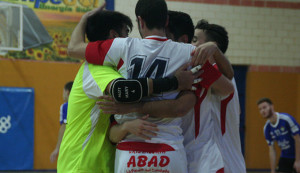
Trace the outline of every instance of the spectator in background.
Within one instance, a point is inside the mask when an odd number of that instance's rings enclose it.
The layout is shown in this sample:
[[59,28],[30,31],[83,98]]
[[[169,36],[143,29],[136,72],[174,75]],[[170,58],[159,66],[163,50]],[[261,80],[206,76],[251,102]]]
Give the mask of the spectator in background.
[[50,156],[50,160],[52,163],[56,160],[58,155],[61,142],[64,134],[65,128],[67,121],[67,114],[68,102],[69,96],[73,83],[73,81],[69,81],[71,82],[66,83],[64,87],[63,93],[63,97],[64,103],[61,105],[60,110],[60,126],[61,124],[59,131],[58,138],[57,142],[56,147],[53,151]]
[[300,131],[300,126],[292,116],[286,113],[275,112],[274,107],[272,101],[268,98],[262,98],[257,101],[258,108],[260,113],[267,121],[264,127],[264,134],[267,142],[269,146],[269,153],[270,159],[271,173],[275,173],[276,157],[276,153],[274,145],[274,141],[276,141],[281,150],[281,154],[276,172],[293,173],[297,172],[298,173],[300,172],[300,135],[299,137]]

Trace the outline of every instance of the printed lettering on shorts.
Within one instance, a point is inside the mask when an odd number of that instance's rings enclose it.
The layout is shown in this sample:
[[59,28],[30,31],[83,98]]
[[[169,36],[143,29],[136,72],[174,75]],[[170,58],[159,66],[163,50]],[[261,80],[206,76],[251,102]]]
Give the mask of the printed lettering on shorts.
[[169,156],[166,155],[166,152],[159,152],[155,153],[131,151],[129,151],[130,156],[128,161],[127,162],[127,169],[126,173],[143,172],[161,172],[168,173],[170,172],[169,168],[170,160]]

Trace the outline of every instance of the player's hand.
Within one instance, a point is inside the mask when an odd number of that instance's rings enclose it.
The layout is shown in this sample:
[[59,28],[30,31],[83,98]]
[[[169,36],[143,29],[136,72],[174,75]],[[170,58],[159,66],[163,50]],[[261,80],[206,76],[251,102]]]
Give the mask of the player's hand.
[[90,11],[86,13],[82,16],[81,20],[85,20],[90,16],[94,14],[99,11],[103,11],[105,9],[106,3],[104,2],[101,6]]
[[103,113],[108,114],[125,114],[133,112],[135,112],[139,105],[139,103],[132,104],[128,104],[116,103],[112,97],[107,95],[103,95],[105,96],[101,96],[98,98],[102,100],[101,101],[97,101],[96,103],[102,111]]
[[52,163],[56,161],[59,151],[59,150],[55,148],[55,150],[51,153],[50,158],[50,162]]
[[124,127],[128,133],[130,133],[145,139],[148,140],[150,140],[152,136],[153,137],[157,135],[155,132],[159,131],[156,124],[146,121],[146,119],[150,116],[148,115],[144,116],[142,118],[129,121],[127,121],[124,123]]
[[297,160],[295,161],[293,166],[297,173],[300,173],[300,160]]
[[203,65],[209,58],[213,58],[216,53],[219,53],[220,50],[219,49],[216,44],[217,43],[211,42],[206,42],[206,43],[199,45],[201,46],[196,47],[194,51],[193,51],[191,55],[192,57],[191,64],[192,66]]
[[182,66],[175,72],[175,75],[178,81],[178,90],[190,90],[192,89],[192,85],[196,82],[197,83],[201,81],[202,80],[198,78],[203,72],[203,71],[199,69],[202,67],[195,67],[193,71],[189,70],[187,70],[190,65],[188,64],[186,64]]

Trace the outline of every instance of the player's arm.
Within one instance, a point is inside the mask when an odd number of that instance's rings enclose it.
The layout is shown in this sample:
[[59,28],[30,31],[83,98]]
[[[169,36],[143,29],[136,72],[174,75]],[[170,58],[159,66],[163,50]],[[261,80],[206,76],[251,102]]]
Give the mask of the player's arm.
[[294,167],[298,173],[299,171],[300,173],[300,135],[298,134],[294,135],[293,137],[295,141],[295,158]]
[[53,163],[57,158],[59,151],[59,150],[61,143],[64,133],[66,125],[66,124],[63,123],[60,127],[59,131],[58,136],[56,147],[52,153],[51,153],[50,157],[50,161]]
[[275,173],[276,163],[276,153],[274,145],[269,145],[269,155],[270,161],[271,173]]
[[277,173],[275,172],[276,164],[276,153],[274,145],[274,142],[271,135],[270,134],[270,130],[265,124],[264,131],[264,135],[267,143],[269,147],[269,155],[270,163],[271,173]]
[[293,165],[297,172],[300,172],[300,127],[296,120],[295,119],[295,118],[290,115],[288,115],[289,120],[287,121],[289,125],[291,133],[292,137],[293,136],[295,143],[295,160],[294,165]]
[[182,91],[179,95],[177,99],[173,100],[164,100],[148,102],[142,102],[131,104],[117,103],[109,96],[104,96],[100,97],[103,101],[98,101],[97,103],[104,113],[111,114],[125,114],[133,112],[136,112],[142,114],[148,114],[153,117],[159,117],[163,118],[170,117],[179,117],[183,116],[189,112],[194,106],[196,102],[196,97],[194,93],[190,91]]
[[138,112],[143,114],[148,113],[150,116],[163,118],[172,117],[170,118],[177,117],[181,117],[187,114],[194,106],[196,102],[196,97],[193,91],[182,91],[179,95],[177,99],[173,100],[166,100],[150,102],[146,102],[141,105],[141,109]]
[[79,22],[72,33],[69,44],[68,45],[68,55],[75,58],[82,59],[85,57],[85,54],[88,43],[85,43],[85,29],[88,17],[98,11],[102,11],[104,9],[105,5],[105,2],[102,6],[84,14]]
[[209,61],[206,61],[204,65],[202,67],[203,72],[200,76],[200,77],[202,80],[200,83],[201,86],[208,89],[209,88],[211,87],[213,92],[218,95],[223,96],[225,96],[231,94],[233,91],[234,93],[234,87],[231,81],[227,78],[217,69],[211,65]]
[[199,71],[200,67],[194,68],[191,70],[187,70],[188,64],[185,64],[178,69],[175,73],[175,77],[168,77],[157,79],[144,78],[134,79],[127,79],[121,78],[111,81],[106,89],[106,93],[110,94],[116,102],[127,103],[131,103],[140,101],[142,97],[150,96],[152,94],[159,94],[163,92],[166,92],[174,90],[191,90],[193,84],[195,79],[203,72]]
[[222,52],[217,46],[214,42],[209,42],[205,43],[200,45],[201,46],[196,47],[192,54],[192,60],[191,62],[193,66],[199,65],[203,65],[209,59],[214,59],[218,67],[220,72],[226,77],[230,80],[233,78],[234,74],[233,68],[232,67],[229,61]]
[[112,125],[109,132],[109,138],[113,143],[117,143],[127,136],[127,134],[130,133],[142,138],[147,139],[145,140],[150,140],[152,136],[156,136],[156,132],[158,131],[157,125],[153,123],[146,121],[146,119],[150,116],[146,115],[140,119],[136,119],[127,121],[122,124],[115,124],[117,123],[112,124]]
[[226,96],[234,92],[234,87],[231,81],[223,75],[221,77],[212,84],[212,89],[213,93],[221,96]]

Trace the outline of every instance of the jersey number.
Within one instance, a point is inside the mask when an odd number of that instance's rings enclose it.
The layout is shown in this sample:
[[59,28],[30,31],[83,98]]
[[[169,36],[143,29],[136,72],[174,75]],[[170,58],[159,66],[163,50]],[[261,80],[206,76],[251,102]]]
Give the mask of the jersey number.
[[159,78],[163,77],[168,63],[168,59],[160,57],[158,57],[152,62],[150,66],[148,66],[144,73],[141,72],[145,62],[145,58],[147,57],[143,57],[139,56],[140,57],[135,57],[131,60],[130,65],[128,69],[128,73],[130,78],[137,78],[141,77],[154,78]]

